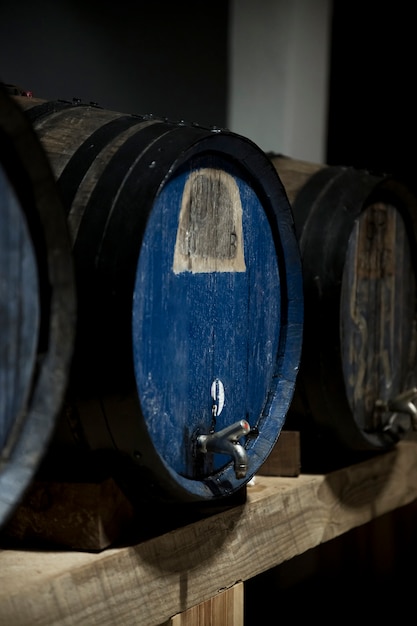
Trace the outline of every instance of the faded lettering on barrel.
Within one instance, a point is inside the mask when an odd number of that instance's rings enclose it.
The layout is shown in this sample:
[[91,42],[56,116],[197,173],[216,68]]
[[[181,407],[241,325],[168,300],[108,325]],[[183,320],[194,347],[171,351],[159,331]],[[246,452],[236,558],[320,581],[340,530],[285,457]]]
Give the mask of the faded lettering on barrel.
[[221,169],[203,168],[191,173],[186,182],[182,198],[174,255],[173,271],[177,274],[188,271],[193,273],[212,272],[242,272],[246,270],[244,257],[242,223],[242,204],[237,183],[231,175]]

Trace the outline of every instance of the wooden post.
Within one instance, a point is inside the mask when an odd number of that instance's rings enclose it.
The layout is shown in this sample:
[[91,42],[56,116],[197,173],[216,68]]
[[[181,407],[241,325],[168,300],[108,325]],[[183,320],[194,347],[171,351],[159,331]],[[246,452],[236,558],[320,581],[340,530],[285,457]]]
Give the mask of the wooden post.
[[244,622],[244,587],[243,582],[239,582],[232,587],[223,591],[207,600],[181,613],[175,615],[167,622],[162,626],[243,626]]

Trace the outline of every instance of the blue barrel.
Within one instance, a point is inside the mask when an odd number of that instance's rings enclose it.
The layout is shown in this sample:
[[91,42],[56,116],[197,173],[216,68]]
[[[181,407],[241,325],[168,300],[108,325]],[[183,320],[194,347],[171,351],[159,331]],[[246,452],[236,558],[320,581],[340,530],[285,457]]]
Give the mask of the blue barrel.
[[71,250],[64,210],[48,160],[36,135],[24,114],[0,83],[0,447],[1,451],[0,472],[0,528],[5,523],[19,502],[39,467],[44,456],[64,403],[75,336],[75,289]]
[[133,497],[189,502],[218,499],[235,493],[257,473],[279,437],[293,394],[301,353],[303,318],[303,298],[301,262],[291,209],[277,172],[265,154],[251,140],[224,130],[145,116],[118,113],[91,104],[20,99],[49,157],[66,209],[72,242],[78,295],[78,326],[66,425],[82,447],[112,456],[121,485]]
[[291,201],[303,265],[305,309],[303,354],[296,389],[286,424],[303,432],[306,464],[318,466],[325,459],[341,461],[389,449],[417,428],[417,197],[408,183],[400,178],[350,167],[317,165],[277,155],[271,157]]

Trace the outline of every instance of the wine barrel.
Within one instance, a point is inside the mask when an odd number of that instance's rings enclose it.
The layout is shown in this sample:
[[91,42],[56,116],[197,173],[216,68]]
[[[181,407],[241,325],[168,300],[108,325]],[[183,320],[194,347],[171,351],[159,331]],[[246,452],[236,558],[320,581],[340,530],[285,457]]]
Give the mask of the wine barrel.
[[248,139],[223,129],[201,127],[196,124],[111,111],[92,104],[32,100],[20,100],[48,155],[65,205],[75,266],[79,314],[67,425],[87,450],[112,453],[119,482],[130,496],[181,502],[212,501],[237,492],[253,477],[272,449],[280,433],[293,394],[302,346],[303,306],[301,262],[290,205],[277,172],[264,152]]
[[[392,177],[350,167],[326,166],[271,154],[271,159],[279,174],[291,203],[302,260],[305,303],[304,336],[300,371],[286,426],[295,425],[314,441],[322,440],[323,446],[346,452],[346,456],[387,450],[416,427],[416,352],[417,202],[414,194],[405,182]],[[320,453],[310,451],[308,462],[317,461]]]
[[38,469],[59,416],[67,386],[75,334],[75,289],[70,245],[65,215],[52,171],[41,144],[26,117],[0,83],[0,434],[1,461],[0,466],[0,527],[9,518]]

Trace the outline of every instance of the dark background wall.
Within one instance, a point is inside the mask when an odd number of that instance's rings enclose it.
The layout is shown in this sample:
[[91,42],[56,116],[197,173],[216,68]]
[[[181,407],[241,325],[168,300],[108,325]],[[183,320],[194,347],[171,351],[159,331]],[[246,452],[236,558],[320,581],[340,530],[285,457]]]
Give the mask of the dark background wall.
[[33,92],[34,96],[45,99],[67,99],[78,98],[86,102],[94,101],[105,108],[122,112],[154,115],[224,127],[226,120],[227,56],[227,26],[228,0],[211,0],[207,2],[195,2],[188,0],[163,1],[91,0],[0,0],[0,80],[18,85]]
[[398,2],[376,3],[353,0],[334,0],[333,13],[327,151],[329,164],[344,164],[374,169],[379,172],[396,174],[415,180],[417,166],[417,96],[416,91],[417,49],[413,3]]
[[[18,84],[41,98],[93,101],[106,108],[129,113],[147,113],[209,125],[228,126],[227,105],[229,76],[228,43],[230,4],[228,0],[120,1],[98,0],[0,0],[0,80]],[[380,172],[397,173],[413,179],[417,164],[416,151],[417,129],[416,123],[417,97],[415,93],[416,58],[413,3],[376,3],[353,0],[334,0],[328,97],[327,163],[369,168]],[[257,5],[262,10],[262,0]]]

